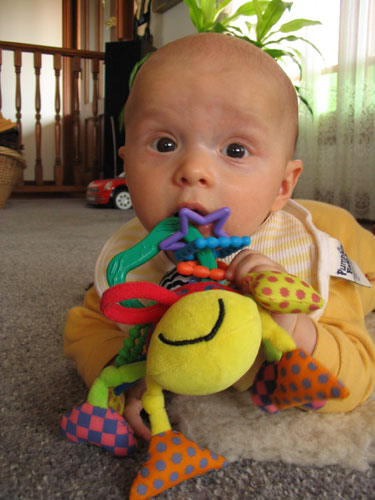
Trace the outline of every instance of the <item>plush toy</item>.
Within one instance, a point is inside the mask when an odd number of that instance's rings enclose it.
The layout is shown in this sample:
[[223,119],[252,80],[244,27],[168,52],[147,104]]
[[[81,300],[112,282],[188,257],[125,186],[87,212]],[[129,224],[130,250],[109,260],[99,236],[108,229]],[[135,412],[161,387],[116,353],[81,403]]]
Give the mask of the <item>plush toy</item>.
[[[308,313],[323,306],[323,300],[308,283],[286,273],[274,272],[251,273],[243,278],[249,294],[242,294],[220,281],[225,275],[225,265],[215,260],[250,244],[248,238],[228,237],[221,228],[229,213],[227,208],[204,217],[182,208],[179,221],[169,219],[160,225],[135,247],[111,260],[107,275],[110,286],[102,296],[101,307],[104,314],[113,321],[135,325],[114,366],[106,367],[90,389],[87,402],[64,416],[61,425],[63,434],[74,443],[84,441],[101,446],[116,455],[125,456],[136,447],[133,431],[122,416],[124,405],[123,389],[145,376],[146,388],[143,398],[143,406],[149,416],[152,434],[148,459],[134,481],[130,495],[130,499],[149,498],[191,477],[225,466],[225,459],[201,448],[180,433],[172,430],[164,404],[163,390],[189,395],[204,395],[222,391],[235,383],[251,368],[262,345],[267,361],[259,372],[252,388],[252,401],[269,413],[294,406],[306,405],[310,408],[320,408],[327,398],[347,398],[348,392],[336,378],[304,351],[297,349],[293,339],[275,322],[267,311],[294,313],[301,312]],[[190,275],[193,281],[172,291],[151,283],[126,283],[126,272],[154,256],[161,249],[174,251],[176,259],[182,261],[177,268],[181,274]],[[190,221],[200,224],[215,222],[214,233],[217,237],[204,239]],[[138,299],[149,299],[152,303],[144,307]],[[191,262],[196,257],[199,263]]]

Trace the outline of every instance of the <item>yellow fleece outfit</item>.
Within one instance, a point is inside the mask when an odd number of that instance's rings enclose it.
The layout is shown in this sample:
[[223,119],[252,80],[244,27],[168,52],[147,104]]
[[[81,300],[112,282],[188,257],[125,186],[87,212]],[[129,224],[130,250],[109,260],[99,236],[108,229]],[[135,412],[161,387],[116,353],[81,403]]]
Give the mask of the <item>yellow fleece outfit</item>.
[[[361,227],[349,213],[340,208],[314,201],[290,202],[291,213],[298,213],[299,207],[306,213],[310,212],[314,227],[328,234],[341,242],[348,257],[357,264],[370,281],[373,287],[364,287],[337,277],[327,277],[326,298],[326,306],[321,317],[314,319],[317,330],[317,343],[312,355],[343,382],[350,391],[350,395],[347,399],[329,401],[321,412],[346,412],[352,410],[368,397],[375,384],[375,352],[374,345],[365,326],[364,317],[375,308],[375,237]],[[128,327],[121,326],[104,317],[100,311],[98,293],[94,286],[86,294],[83,306],[73,308],[69,311],[64,334],[64,354],[75,361],[79,373],[89,387],[101,371],[117,354],[122,347]],[[106,287],[102,274],[98,273],[98,268],[105,267],[114,255],[123,249],[124,239],[129,248],[146,235],[138,220],[134,219],[125,225],[126,237],[123,227],[112,237],[104,248],[98,260],[96,274],[96,286],[101,294]],[[161,251],[157,256],[146,264],[128,274],[128,281],[144,280],[158,283],[165,273],[171,270],[174,266]],[[319,249],[313,242],[310,251],[306,242],[302,242],[311,258],[324,263],[328,257],[323,255],[317,256]],[[244,376],[236,388],[243,390],[250,386],[255,375],[251,372]],[[312,276],[313,285],[318,284],[319,292],[324,292],[325,286],[320,278]],[[289,272],[293,273],[293,265],[288,266],[280,262]],[[295,264],[303,267],[303,263]]]

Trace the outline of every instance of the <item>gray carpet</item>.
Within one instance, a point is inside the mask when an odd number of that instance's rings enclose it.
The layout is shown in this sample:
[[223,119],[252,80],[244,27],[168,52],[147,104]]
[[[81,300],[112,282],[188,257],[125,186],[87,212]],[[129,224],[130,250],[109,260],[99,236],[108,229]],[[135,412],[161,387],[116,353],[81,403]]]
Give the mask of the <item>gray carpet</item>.
[[[85,287],[92,281],[95,259],[105,241],[133,213],[86,207],[82,199],[43,200],[10,200],[0,212],[1,286],[0,313],[1,411],[0,430],[0,499],[88,499],[109,500],[126,499],[133,479],[146,455],[146,445],[142,442],[138,452],[131,457],[123,459],[114,458],[98,448],[85,445],[75,445],[62,439],[59,433],[59,420],[65,411],[84,401],[87,391],[76,374],[73,364],[62,357],[62,333],[67,309],[82,302]],[[225,470],[211,473],[183,484],[159,496],[160,500],[265,499],[375,499],[375,466],[362,473],[330,465],[324,468],[288,465],[280,462],[259,462],[244,460],[229,465]]]

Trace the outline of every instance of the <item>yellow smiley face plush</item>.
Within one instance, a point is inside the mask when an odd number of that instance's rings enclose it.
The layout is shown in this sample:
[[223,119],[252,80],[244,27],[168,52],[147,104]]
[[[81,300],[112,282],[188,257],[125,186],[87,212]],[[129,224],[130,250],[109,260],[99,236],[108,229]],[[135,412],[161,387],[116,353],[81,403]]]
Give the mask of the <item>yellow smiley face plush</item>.
[[[82,415],[95,414],[95,428],[98,417],[105,418],[107,430],[109,419],[116,424],[115,443],[123,436],[124,443],[119,451],[124,457],[134,445],[131,429],[121,415],[107,415],[110,387],[119,387],[145,377],[146,389],[142,398],[143,407],[148,414],[151,426],[152,438],[149,448],[149,457],[133,482],[129,498],[133,500],[150,498],[185,480],[213,469],[225,467],[225,458],[200,447],[180,433],[172,430],[165,406],[163,390],[188,395],[205,395],[222,391],[234,384],[252,367],[262,345],[274,358],[267,357],[268,361],[278,360],[267,366],[267,370],[275,371],[275,388],[271,396],[271,406],[276,403],[282,408],[298,405],[301,401],[290,404],[282,400],[286,387],[283,374],[290,372],[291,379],[288,386],[298,388],[294,378],[296,365],[302,374],[308,375],[309,366],[313,366],[315,372],[330,380],[331,393],[343,397],[348,396],[341,384],[314,360],[296,347],[294,340],[273,319],[269,311],[292,313],[302,312],[309,313],[322,306],[323,301],[310,285],[286,273],[263,272],[246,275],[243,282],[247,284],[248,295],[244,295],[217,283],[207,282],[193,283],[171,291],[154,284],[137,282],[115,285],[103,294],[101,306],[104,314],[112,320],[134,324],[151,323],[155,325],[149,341],[146,359],[116,367],[107,366],[90,389],[86,405],[67,422],[65,434],[69,437],[73,425]],[[120,303],[139,297],[151,300],[151,304],[141,309],[125,306]],[[320,391],[311,381],[311,389],[308,398],[314,401]],[[261,392],[256,396],[260,401],[264,393],[264,385],[262,380],[255,383]],[[88,441],[99,446],[106,447],[92,440],[89,433]],[[73,436],[75,442],[84,440],[81,436]],[[277,364],[281,377],[277,377]],[[109,443],[105,449],[112,449]]]
[[211,290],[189,294],[183,297],[167,311],[156,326],[149,345],[146,368],[146,374],[164,389],[180,394],[200,395],[211,394],[225,389],[237,381],[252,365],[259,350],[262,338],[262,326],[256,302],[247,297],[225,290]]

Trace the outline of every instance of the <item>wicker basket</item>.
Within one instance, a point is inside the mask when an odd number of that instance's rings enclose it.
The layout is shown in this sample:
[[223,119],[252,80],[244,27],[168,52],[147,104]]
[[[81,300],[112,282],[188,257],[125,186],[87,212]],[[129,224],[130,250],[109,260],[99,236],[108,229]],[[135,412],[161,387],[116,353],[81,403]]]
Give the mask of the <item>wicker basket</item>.
[[22,170],[26,167],[25,162],[21,155],[12,149],[0,146],[0,208],[2,208],[9,197],[14,187],[17,183],[20,177]]

